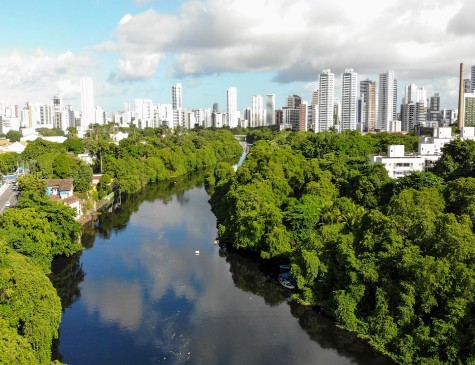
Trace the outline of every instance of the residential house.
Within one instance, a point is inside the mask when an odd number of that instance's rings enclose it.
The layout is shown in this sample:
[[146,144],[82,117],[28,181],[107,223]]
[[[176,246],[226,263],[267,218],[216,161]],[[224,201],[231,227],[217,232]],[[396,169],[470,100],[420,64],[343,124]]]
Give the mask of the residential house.
[[62,200],[67,198],[73,196],[73,190],[74,186],[73,183],[73,179],[46,179],[47,187],[46,192],[48,196],[58,196]]

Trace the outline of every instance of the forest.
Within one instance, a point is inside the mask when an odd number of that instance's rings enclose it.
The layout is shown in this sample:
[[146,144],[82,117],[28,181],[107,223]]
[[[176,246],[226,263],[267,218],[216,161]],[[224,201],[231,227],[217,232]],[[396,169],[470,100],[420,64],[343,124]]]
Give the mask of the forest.
[[445,146],[441,158],[431,172],[414,172],[396,180],[391,180],[382,164],[368,164],[370,154],[385,152],[388,144],[405,144],[408,152],[417,148],[417,136],[384,133],[363,135],[356,132],[322,133],[256,131],[247,136],[253,144],[244,162],[236,172],[227,163],[218,163],[206,182],[212,208],[217,217],[220,239],[237,249],[256,253],[265,260],[291,264],[291,273],[297,285],[292,298],[306,305],[318,306],[341,326],[365,339],[374,347],[402,364],[475,364],[475,141],[455,140]]
[[[75,220],[76,212],[60,202],[51,200],[46,194],[46,178],[73,178],[75,194],[87,199],[95,199],[111,191],[125,196],[141,191],[147,184],[164,181],[212,166],[219,162],[239,158],[243,149],[229,130],[204,130],[190,131],[179,129],[172,131],[166,128],[140,130],[129,128],[129,137],[115,143],[110,136],[115,129],[114,125],[94,125],[86,138],[81,139],[71,133],[63,144],[48,142],[41,138],[29,143],[22,154],[7,153],[0,155],[0,172],[4,175],[24,166],[30,173],[17,178],[19,189],[18,199],[15,207],[6,209],[0,216],[0,364],[26,365],[60,363],[51,361],[51,348],[53,339],[57,337],[62,311],[60,299],[48,276],[54,258],[69,256],[82,249],[80,241],[81,225]],[[79,159],[76,154],[87,152],[94,158],[92,166]],[[93,172],[103,173],[97,191],[92,189]]]

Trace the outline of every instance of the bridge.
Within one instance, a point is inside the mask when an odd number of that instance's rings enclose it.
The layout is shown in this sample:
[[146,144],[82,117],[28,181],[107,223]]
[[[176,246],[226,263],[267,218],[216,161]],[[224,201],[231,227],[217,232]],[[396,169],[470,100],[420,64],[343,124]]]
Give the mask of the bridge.
[[238,141],[242,141],[245,142],[246,140],[246,135],[234,135],[234,136]]

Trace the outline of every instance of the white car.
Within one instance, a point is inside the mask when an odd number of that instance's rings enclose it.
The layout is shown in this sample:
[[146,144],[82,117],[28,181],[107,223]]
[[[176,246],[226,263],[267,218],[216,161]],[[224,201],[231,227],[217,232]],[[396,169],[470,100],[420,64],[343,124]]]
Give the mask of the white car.
[[7,208],[11,206],[10,202],[9,201],[5,204],[5,208]]

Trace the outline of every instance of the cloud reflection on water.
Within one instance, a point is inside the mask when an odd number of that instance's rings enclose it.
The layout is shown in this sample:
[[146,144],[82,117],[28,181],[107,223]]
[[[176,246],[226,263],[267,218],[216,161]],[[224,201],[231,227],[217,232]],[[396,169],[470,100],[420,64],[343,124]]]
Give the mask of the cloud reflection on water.
[[[269,278],[259,271],[257,265],[241,264],[247,272],[234,280],[256,280],[253,284],[241,283],[247,291],[236,288],[232,276],[239,274],[240,264],[227,261],[218,255],[218,247],[212,244],[215,220],[208,206],[206,192],[196,188],[187,192],[187,206],[173,199],[166,204],[160,201],[144,202],[133,216],[125,234],[118,235],[108,247],[103,260],[110,260],[108,266],[119,272],[112,280],[99,277],[86,277],[82,292],[82,299],[89,312],[98,312],[102,321],[107,325],[113,322],[129,333],[137,347],[149,347],[157,363],[176,364],[192,363],[205,364],[313,364],[317,363],[334,364],[353,364],[351,358],[340,356],[334,348],[324,349],[312,340],[290,313],[290,309],[285,300],[273,300],[273,306],[269,307],[267,299],[253,293],[267,290],[272,291],[271,295],[279,297],[279,289],[268,283]],[[200,256],[194,256],[195,248],[200,250]],[[135,237],[133,244],[127,241]],[[253,285],[261,285],[253,290]]]

